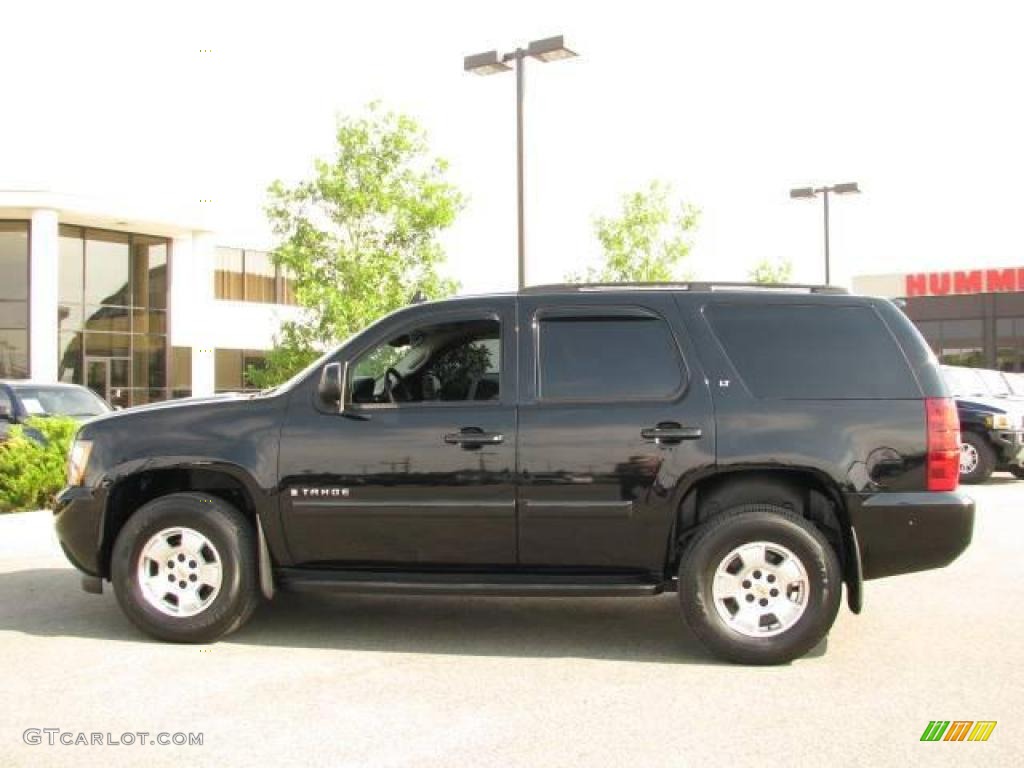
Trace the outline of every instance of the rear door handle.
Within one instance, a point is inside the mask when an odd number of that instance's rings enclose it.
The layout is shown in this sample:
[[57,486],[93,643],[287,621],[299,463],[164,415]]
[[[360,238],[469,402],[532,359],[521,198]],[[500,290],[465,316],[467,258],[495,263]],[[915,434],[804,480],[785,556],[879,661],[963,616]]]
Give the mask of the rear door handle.
[[700,427],[685,427],[673,422],[662,422],[655,427],[641,429],[641,437],[645,440],[649,440],[661,443],[676,443],[686,440],[693,440],[700,439],[703,433]]
[[504,435],[500,433],[491,433],[485,432],[477,428],[465,428],[456,433],[448,433],[444,435],[444,443],[452,445],[460,445],[465,448],[469,448],[480,447],[486,445],[495,445],[503,443],[504,439]]

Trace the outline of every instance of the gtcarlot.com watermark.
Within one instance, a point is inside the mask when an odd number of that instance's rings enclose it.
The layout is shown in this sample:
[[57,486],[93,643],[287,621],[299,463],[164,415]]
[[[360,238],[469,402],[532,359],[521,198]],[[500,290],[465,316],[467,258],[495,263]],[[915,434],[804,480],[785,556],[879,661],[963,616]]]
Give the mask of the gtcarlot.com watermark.
[[26,745],[71,746],[202,746],[204,737],[203,732],[162,732],[128,731],[120,733],[104,732],[69,731],[58,728],[27,728],[22,735],[23,740]]

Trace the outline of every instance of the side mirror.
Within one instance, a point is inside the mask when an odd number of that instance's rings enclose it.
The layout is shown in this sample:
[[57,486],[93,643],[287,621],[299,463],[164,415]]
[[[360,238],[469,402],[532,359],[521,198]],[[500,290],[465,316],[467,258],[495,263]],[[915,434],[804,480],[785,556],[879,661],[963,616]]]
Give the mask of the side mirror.
[[348,375],[348,363],[333,362],[324,366],[318,388],[318,395],[322,403],[328,407],[336,409],[338,413],[344,413],[345,409],[344,394],[346,392]]

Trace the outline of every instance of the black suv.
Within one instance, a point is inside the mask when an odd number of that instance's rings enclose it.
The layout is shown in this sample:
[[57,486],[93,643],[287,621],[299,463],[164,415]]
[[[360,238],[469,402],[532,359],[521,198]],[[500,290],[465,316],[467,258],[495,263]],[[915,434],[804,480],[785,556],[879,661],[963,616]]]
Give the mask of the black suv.
[[849,296],[828,288],[747,289],[739,286],[675,285],[535,287],[514,295],[463,298],[411,306],[385,317],[273,391],[225,400],[168,402],[100,418],[82,426],[69,459],[69,482],[55,509],[58,537],[92,592],[109,579],[124,611],[144,632],[171,641],[210,642],[242,626],[260,600],[280,589],[419,594],[646,596],[677,590],[685,621],[712,652],[733,661],[777,664],[803,655],[823,638],[836,618],[845,581],[849,607],[860,612],[864,580],[948,565],[972,538],[974,503],[957,492],[959,454],[957,413],[927,346],[906,317],[887,300]]

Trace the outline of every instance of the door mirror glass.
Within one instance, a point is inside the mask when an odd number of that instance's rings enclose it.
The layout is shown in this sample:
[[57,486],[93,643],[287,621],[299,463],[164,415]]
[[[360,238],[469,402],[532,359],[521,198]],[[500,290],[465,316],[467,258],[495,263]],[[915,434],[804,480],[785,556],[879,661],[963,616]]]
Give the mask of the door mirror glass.
[[344,381],[346,377],[348,364],[343,365],[337,361],[326,365],[323,369],[318,388],[318,396],[321,402],[326,408],[340,412],[344,412],[344,405],[342,401],[342,394],[345,390]]

